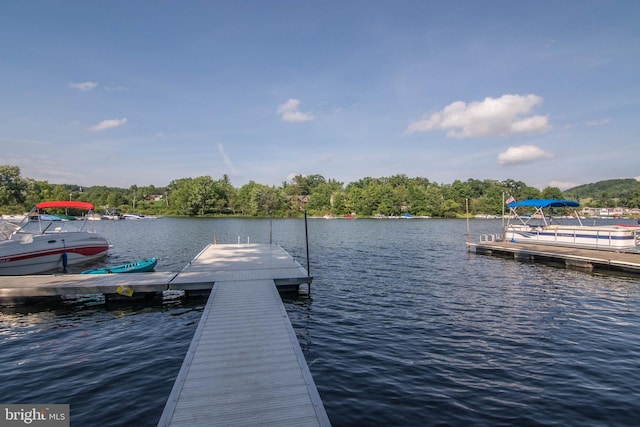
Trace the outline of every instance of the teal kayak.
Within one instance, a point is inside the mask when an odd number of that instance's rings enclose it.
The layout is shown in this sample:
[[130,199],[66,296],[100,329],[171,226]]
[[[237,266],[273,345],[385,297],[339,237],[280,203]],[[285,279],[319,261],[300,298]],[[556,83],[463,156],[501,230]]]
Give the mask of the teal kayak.
[[115,266],[107,267],[97,269],[87,270],[80,273],[82,274],[101,274],[124,273],[131,273],[148,272],[153,270],[157,263],[157,258],[152,257],[142,260],[138,261]]

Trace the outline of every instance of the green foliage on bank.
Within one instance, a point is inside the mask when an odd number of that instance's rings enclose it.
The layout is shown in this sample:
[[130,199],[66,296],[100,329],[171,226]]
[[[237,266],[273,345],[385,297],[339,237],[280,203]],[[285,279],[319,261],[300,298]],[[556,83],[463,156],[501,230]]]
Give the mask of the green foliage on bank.
[[134,185],[127,189],[103,186],[81,187],[77,185],[55,184],[21,177],[18,166],[0,166],[0,214],[23,213],[39,202],[50,200],[77,200],[93,203],[98,212],[113,209],[126,213],[136,212],[148,215],[181,216],[214,216],[231,215],[247,217],[298,217],[306,209],[310,216],[355,214],[362,217],[377,215],[399,216],[406,212],[412,215],[446,218],[459,217],[466,215],[467,201],[470,214],[502,214],[503,194],[520,200],[534,198],[589,198],[591,207],[616,206],[637,207],[640,203],[640,183],[634,180],[612,180],[580,187],[564,192],[553,186],[541,191],[522,182],[509,179],[502,181],[469,179],[465,181],[457,180],[450,184],[439,184],[426,178],[401,175],[377,178],[367,177],[347,184],[318,175],[298,176],[280,186],[266,186],[252,181],[238,188],[233,187],[227,175],[217,180],[209,176],[173,180],[165,187],[146,186],[140,187]]
[[615,179],[596,182],[575,187],[569,190],[565,191],[567,197],[578,201],[582,203],[587,203],[592,207],[613,207],[617,206],[635,208],[640,208],[640,181],[632,178],[627,179]]

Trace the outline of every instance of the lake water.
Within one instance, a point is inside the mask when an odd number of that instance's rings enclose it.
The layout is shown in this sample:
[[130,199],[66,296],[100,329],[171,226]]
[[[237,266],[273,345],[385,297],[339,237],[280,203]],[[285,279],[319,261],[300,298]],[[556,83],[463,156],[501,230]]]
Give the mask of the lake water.
[[[333,426],[370,425],[493,425],[637,425],[640,415],[640,279],[632,277],[594,274],[467,253],[467,228],[464,220],[341,220],[309,219],[311,273],[314,277],[311,298],[285,297],[285,305]],[[156,426],[206,302],[171,300],[156,306],[106,306],[99,300],[90,299],[54,305],[1,308],[0,319],[0,403],[70,403],[72,426],[127,425]],[[163,218],[155,220],[95,222],[98,230],[114,245],[106,262],[116,264],[152,256],[161,258],[155,271],[178,271],[215,237],[218,243],[269,243],[269,220]],[[272,237],[306,267],[303,220],[273,220]],[[500,221],[471,220],[472,240],[482,233],[500,231]]]

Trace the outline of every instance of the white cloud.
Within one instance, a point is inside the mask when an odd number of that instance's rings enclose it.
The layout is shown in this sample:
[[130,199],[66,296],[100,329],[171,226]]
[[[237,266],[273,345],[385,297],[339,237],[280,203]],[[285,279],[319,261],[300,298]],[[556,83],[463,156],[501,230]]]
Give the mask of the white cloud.
[[222,155],[224,162],[230,169],[232,174],[236,174],[236,170],[232,163],[230,159],[225,152],[224,147],[221,143],[217,144],[220,154]]
[[121,126],[127,123],[127,119],[125,118],[121,118],[123,119],[119,119],[105,120],[96,125],[91,127],[89,130],[96,132],[98,132],[103,131],[107,129]]
[[73,82],[69,83],[69,88],[77,89],[83,91],[88,91],[93,89],[97,86],[97,82],[90,82],[74,83]]
[[522,145],[524,146],[510,147],[504,152],[498,155],[498,163],[502,165],[513,165],[529,163],[542,158],[550,158],[554,156],[552,154],[532,145]]
[[507,136],[512,134],[533,133],[540,133],[548,131],[551,127],[548,122],[548,116],[535,115],[523,117],[531,112],[534,107],[542,103],[542,98],[536,95],[517,95],[507,94],[497,99],[488,97],[481,101],[472,102],[468,104],[462,101],[453,102],[440,111],[424,117],[420,120],[411,122],[404,133],[408,135],[418,132],[438,130],[447,130],[447,137],[456,138],[485,137]]
[[299,111],[298,109],[300,102],[298,99],[292,99],[290,98],[283,104],[278,107],[277,112],[281,117],[281,120],[287,122],[299,122],[310,121],[314,119],[314,116],[309,113],[304,113]]

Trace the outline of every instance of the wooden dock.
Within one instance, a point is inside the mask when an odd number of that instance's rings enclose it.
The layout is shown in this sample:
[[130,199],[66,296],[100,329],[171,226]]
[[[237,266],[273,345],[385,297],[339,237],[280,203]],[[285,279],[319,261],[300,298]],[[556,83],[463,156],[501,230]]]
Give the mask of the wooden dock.
[[190,291],[211,288],[214,282],[252,279],[257,277],[272,279],[280,289],[284,289],[304,283],[310,284],[312,280],[305,269],[278,245],[254,244],[225,244],[219,245],[211,244],[206,247],[168,283],[168,289]]
[[213,425],[236,426],[265,425],[280,426],[325,426],[330,424],[292,327],[273,281],[269,279],[250,279],[216,283],[210,296],[188,352],[161,417],[158,426],[208,426]]
[[84,294],[116,294],[119,286],[130,286],[138,293],[144,293],[161,292],[168,289],[168,285],[177,273],[151,272],[149,273],[136,273],[134,277],[118,274],[61,274],[18,276],[0,276],[0,300],[8,300],[24,298],[56,297]]
[[279,246],[270,244],[207,245],[183,270],[177,273],[150,273],[95,275],[80,275],[0,276],[0,297],[45,297],[74,294],[120,293],[119,288],[125,287],[135,293],[152,293],[166,290],[209,291],[210,295],[184,361],[160,419],[158,426],[207,426],[211,425],[240,426],[260,425],[265,426],[330,426],[329,420],[277,289],[292,289],[305,282],[310,286],[312,279],[304,268]]
[[466,243],[470,250],[474,249],[477,254],[506,256],[523,261],[560,263],[569,268],[591,270],[595,269],[624,272],[634,274],[640,274],[640,252],[630,252],[577,248],[565,246],[523,243],[517,243],[506,241],[492,241],[477,243]]
[[310,280],[305,270],[285,251],[275,245],[209,245],[170,282],[172,289],[194,290],[198,288],[200,283],[213,283],[213,288],[193,339],[159,422],[158,426],[205,426],[214,425],[237,426],[264,425],[281,426],[330,426],[329,420],[276,287],[277,280],[285,286]]
[[273,279],[280,290],[297,290],[300,284],[310,284],[313,278],[280,246],[273,244],[211,244],[206,247],[180,272],[156,272],[129,274],[61,274],[14,276],[0,276],[0,301],[8,301],[29,298],[67,296],[87,294],[123,295],[122,287],[133,293],[130,297],[145,294],[160,293],[167,290],[181,290],[187,292],[211,290],[215,282],[226,281],[230,277],[240,278],[260,275]]

